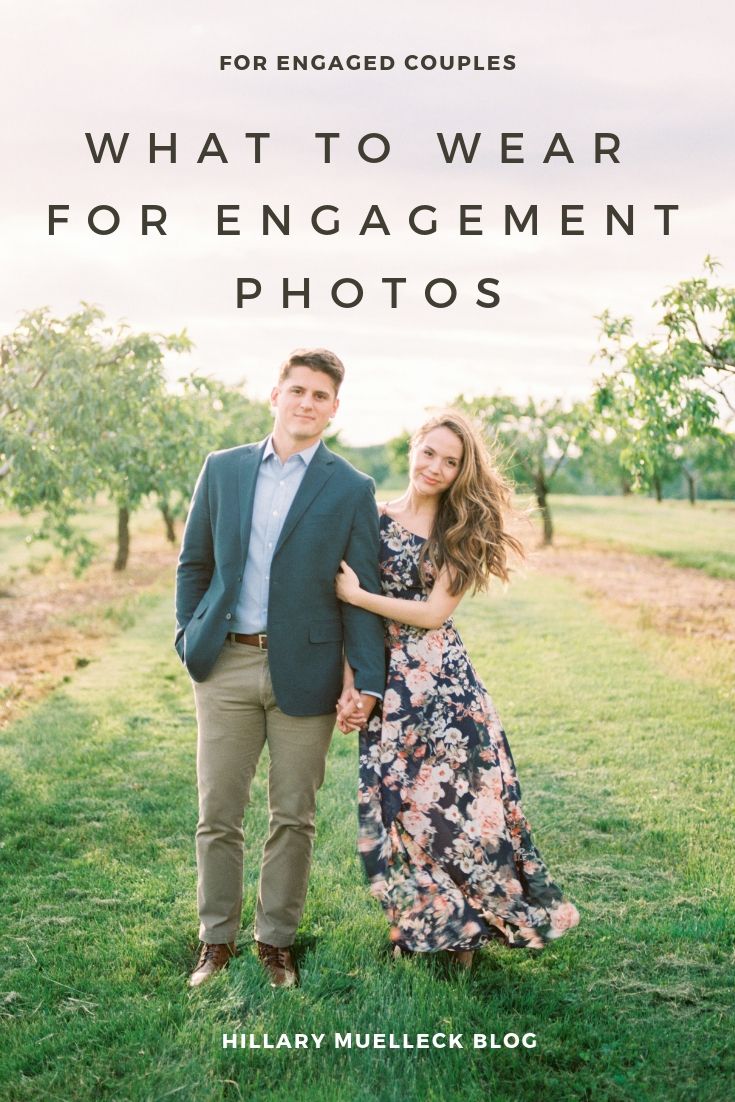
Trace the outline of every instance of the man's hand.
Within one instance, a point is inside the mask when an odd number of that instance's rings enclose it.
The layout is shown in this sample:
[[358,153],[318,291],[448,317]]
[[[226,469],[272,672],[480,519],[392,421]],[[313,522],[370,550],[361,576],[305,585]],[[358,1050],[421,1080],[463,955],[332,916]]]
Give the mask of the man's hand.
[[368,694],[361,694],[353,687],[344,688],[337,704],[337,727],[344,734],[350,733],[357,728],[362,728],[366,726],[371,713],[377,702],[376,698]]

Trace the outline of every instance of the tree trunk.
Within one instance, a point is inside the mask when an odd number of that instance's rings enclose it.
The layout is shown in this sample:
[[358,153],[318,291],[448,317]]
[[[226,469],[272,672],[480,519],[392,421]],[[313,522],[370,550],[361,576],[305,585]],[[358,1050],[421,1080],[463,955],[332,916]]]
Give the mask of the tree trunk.
[[175,524],[173,516],[169,509],[167,503],[160,504],[160,510],[164,521],[167,540],[172,543],[176,542]]
[[621,476],[621,492],[623,496],[628,496],[632,495],[632,486],[630,482],[626,476]]
[[548,492],[546,484],[542,479],[536,478],[535,493],[538,506],[541,512],[543,525],[543,542],[544,546],[548,546],[552,545],[553,539],[553,526],[551,513],[548,501]]
[[652,481],[655,493],[656,501],[660,503],[663,499],[663,494],[662,490],[661,479],[657,476],[655,476]]
[[696,504],[696,476],[685,468],[682,469],[687,483],[689,503],[693,506]]
[[128,509],[124,507],[118,507],[118,514],[117,539],[117,555],[114,564],[114,571],[121,571],[125,570],[128,560],[130,545],[130,535],[129,526],[130,514]]

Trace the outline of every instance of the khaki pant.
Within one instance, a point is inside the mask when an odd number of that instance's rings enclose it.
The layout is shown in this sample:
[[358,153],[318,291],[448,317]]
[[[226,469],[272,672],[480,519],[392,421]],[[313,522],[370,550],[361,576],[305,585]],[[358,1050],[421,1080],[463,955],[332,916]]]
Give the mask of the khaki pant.
[[244,844],[243,817],[260,753],[267,741],[269,752],[269,834],[263,850],[255,924],[255,939],[277,946],[291,946],[304,907],[313,846],[316,794],[324,779],[326,757],[335,721],[334,713],[313,717],[289,717],[278,708],[273,692],[266,651],[227,640],[208,679],[194,685],[198,725],[197,769],[199,798],[199,819],[196,837],[200,939],[208,944],[235,941],[241,925]]

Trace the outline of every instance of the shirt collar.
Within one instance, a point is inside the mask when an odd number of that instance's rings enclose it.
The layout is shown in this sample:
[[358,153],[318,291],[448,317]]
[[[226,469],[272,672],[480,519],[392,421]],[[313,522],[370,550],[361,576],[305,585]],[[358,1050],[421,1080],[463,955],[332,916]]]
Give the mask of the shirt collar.
[[[321,439],[312,446],[296,453],[291,458],[299,457],[303,462],[305,467],[308,467],[321,443]],[[267,439],[263,454],[262,461],[264,462],[272,456],[278,458],[275,451],[272,440],[272,433]]]

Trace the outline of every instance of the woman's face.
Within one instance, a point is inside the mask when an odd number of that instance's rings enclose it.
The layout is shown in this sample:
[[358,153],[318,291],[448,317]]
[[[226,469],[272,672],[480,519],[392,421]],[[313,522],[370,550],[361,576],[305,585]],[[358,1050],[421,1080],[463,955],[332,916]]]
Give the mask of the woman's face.
[[430,430],[417,441],[410,454],[410,481],[415,491],[428,496],[441,495],[449,488],[459,474],[463,457],[463,444],[460,438],[451,430],[445,426],[439,426]]

